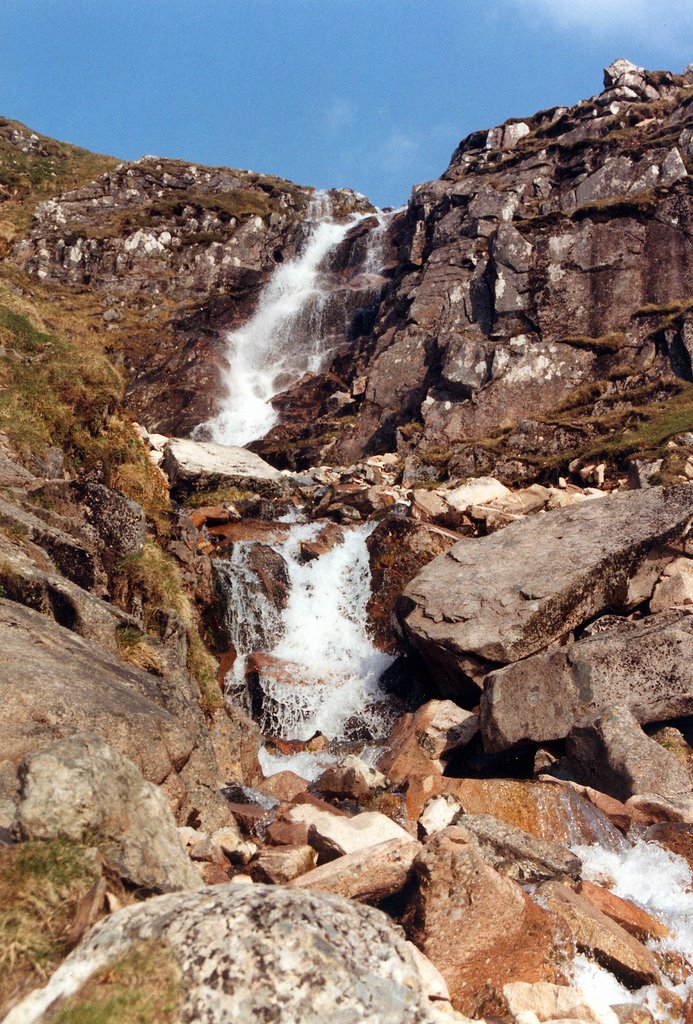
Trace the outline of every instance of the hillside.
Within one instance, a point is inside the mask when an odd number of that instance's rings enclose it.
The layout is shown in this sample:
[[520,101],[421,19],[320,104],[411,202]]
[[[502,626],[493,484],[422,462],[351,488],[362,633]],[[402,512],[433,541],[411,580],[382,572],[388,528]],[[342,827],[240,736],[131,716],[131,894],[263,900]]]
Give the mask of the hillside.
[[463,138],[440,178],[415,186],[406,208],[384,212],[350,189],[322,191],[258,173],[147,155],[129,164],[42,136],[16,121],[0,119],[0,1007],[1,1024],[322,1024],[326,1020],[375,1024],[567,1024],[688,1024],[693,1013],[693,874],[693,202],[693,73],[650,72],[618,59],[605,72],[603,92],[570,108],[552,108]]

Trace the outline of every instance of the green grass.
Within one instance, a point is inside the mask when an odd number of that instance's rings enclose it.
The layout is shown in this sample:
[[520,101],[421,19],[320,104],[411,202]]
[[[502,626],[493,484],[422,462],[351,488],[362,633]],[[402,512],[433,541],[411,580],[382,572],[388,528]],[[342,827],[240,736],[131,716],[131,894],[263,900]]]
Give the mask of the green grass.
[[175,1024],[179,1019],[179,1010],[182,998],[181,970],[170,948],[164,944],[151,940],[136,945],[125,955],[90,979],[77,994],[47,1013],[46,1024]]

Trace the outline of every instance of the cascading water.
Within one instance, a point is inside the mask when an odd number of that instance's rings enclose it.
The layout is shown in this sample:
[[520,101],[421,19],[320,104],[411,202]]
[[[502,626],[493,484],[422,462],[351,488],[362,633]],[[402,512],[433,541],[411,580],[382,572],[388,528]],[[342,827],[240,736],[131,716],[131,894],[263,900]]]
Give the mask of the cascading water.
[[323,315],[330,294],[329,277],[324,270],[325,261],[356,223],[369,215],[357,213],[342,223],[332,220],[330,195],[318,193],[309,208],[308,222],[313,225],[302,253],[295,259],[280,265],[264,289],[254,315],[244,326],[227,334],[227,367],[224,380],[226,395],[219,413],[204,425],[215,442],[232,445],[244,445],[268,432],[278,419],[271,403],[272,397],[297,381],[307,372],[318,372],[328,354],[325,345]]
[[238,656],[226,681],[230,698],[250,706],[245,677],[247,655],[254,651],[265,650],[278,664],[291,666],[291,681],[273,679],[271,675],[261,680],[260,724],[265,733],[304,740],[319,731],[332,740],[344,740],[353,730],[373,738],[382,736],[390,722],[386,699],[377,682],[393,660],[373,647],[368,636],[366,607],[370,591],[370,572],[366,540],[371,527],[356,527],[345,531],[343,541],[314,560],[300,561],[301,542],[313,540],[320,529],[320,523],[292,525],[285,540],[271,546],[287,563],[290,588],[287,605],[281,613],[267,599],[257,600],[258,581],[247,562],[250,545],[237,544],[231,560],[218,563],[219,575],[228,582],[225,588],[233,637]]

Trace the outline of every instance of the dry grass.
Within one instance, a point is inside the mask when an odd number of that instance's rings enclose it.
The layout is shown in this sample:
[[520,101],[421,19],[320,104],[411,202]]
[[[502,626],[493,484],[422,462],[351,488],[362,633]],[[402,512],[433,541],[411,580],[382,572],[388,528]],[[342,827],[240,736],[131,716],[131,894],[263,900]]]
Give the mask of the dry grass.
[[153,635],[157,635],[159,611],[175,611],[186,628],[188,645],[187,668],[200,687],[203,708],[210,710],[221,706],[223,699],[216,685],[217,663],[206,647],[198,629],[194,606],[185,590],[180,569],[173,557],[163,551],[154,540],[146,539],[142,554],[128,556],[121,561],[119,568],[120,581],[130,593],[136,592],[142,598],[145,628]]
[[68,936],[78,904],[101,874],[98,856],[94,850],[62,840],[54,840],[47,842],[36,842],[0,849],[0,1016],[15,1002],[33,988],[43,983],[69,950]]
[[47,1015],[45,1024],[175,1024],[179,1019],[179,1009],[182,997],[181,970],[170,948],[162,943],[151,940],[134,945],[125,955],[105,969],[95,974],[76,995],[56,1006]]

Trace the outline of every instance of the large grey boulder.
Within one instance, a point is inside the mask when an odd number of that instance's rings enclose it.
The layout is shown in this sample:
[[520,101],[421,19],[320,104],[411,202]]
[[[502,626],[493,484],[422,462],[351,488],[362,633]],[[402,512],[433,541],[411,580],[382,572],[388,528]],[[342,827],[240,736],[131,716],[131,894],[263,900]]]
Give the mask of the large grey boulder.
[[76,993],[91,976],[124,956],[138,942],[151,939],[169,948],[182,971],[181,1004],[174,1020],[210,1024],[246,1024],[251,1021],[274,1021],[280,1024],[322,1024],[327,1020],[347,1024],[443,1024],[456,1016],[436,1010],[428,999],[425,966],[384,913],[331,895],[260,885],[228,885],[203,888],[195,892],[162,896],[122,909],[98,924],[55,972],[44,988],[33,992],[12,1010],[3,1024],[35,1024],[58,999]]
[[568,738],[566,750],[570,767],[579,782],[593,787],[624,802],[634,795],[653,794],[683,809],[687,820],[693,821],[693,777],[687,766],[678,759],[676,755],[645,734],[628,708],[617,704],[611,709],[584,721],[573,728]]
[[625,703],[639,722],[648,723],[693,713],[693,615],[685,611],[670,611],[584,638],[573,644],[537,654],[490,673],[486,678],[480,708],[480,722],[485,750],[497,752],[530,742],[544,742],[565,737],[577,721],[617,702]]
[[172,489],[176,493],[210,490],[221,487],[235,487],[267,495],[280,495],[286,491],[286,479],[281,472],[272,467],[256,454],[244,448],[177,438],[171,438],[164,448],[162,467],[169,479]]
[[114,751],[104,740],[94,735],[82,734],[53,744],[24,758],[19,768],[19,797],[14,827],[23,840],[42,840],[61,837],[98,846],[107,864],[129,883],[157,893],[200,887],[201,877],[189,859],[178,833],[173,815],[163,792],[145,779],[134,764]]
[[464,539],[425,566],[407,586],[398,602],[398,616],[409,642],[440,669],[440,686],[453,693],[471,679],[480,682],[488,671],[536,653],[605,610],[626,611],[648,599],[663,568],[674,556],[668,546],[681,539],[693,514],[693,485],[620,493],[521,520],[496,533],[480,539]]

